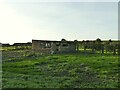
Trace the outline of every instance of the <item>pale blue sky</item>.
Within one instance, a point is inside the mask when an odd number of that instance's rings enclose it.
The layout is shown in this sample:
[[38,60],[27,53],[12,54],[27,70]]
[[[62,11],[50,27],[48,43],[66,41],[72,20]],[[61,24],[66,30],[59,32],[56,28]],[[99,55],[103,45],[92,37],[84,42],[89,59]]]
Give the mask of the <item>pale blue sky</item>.
[[33,39],[48,40],[62,40],[60,39],[64,38],[67,40],[76,40],[74,39],[81,40],[90,40],[98,38],[101,38],[102,40],[115,39],[113,40],[118,39],[118,3],[116,2],[94,2],[95,0],[92,0],[93,2],[86,2],[89,1],[83,2],[69,2],[66,0],[67,2],[46,2],[38,2],[38,0],[32,1],[34,0],[29,1],[27,0],[23,2],[18,0],[20,2],[18,2],[14,0],[9,0],[9,2],[6,0],[5,1],[0,3],[0,30],[1,30],[0,37],[0,42],[4,43],[25,42],[29,42]]

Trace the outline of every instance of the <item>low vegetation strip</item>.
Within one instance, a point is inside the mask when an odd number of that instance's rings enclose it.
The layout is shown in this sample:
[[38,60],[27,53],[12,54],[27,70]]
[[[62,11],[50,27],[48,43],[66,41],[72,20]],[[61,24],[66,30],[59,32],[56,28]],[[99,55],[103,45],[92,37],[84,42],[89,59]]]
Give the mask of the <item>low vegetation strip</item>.
[[[23,50],[19,50],[15,51],[6,52],[8,51],[3,52],[3,62],[2,69],[3,67],[2,80],[3,84],[2,87],[5,88],[118,88],[118,57],[117,55],[107,54],[102,55],[100,54],[87,54],[82,53],[66,54],[61,54],[45,55],[41,55],[37,53],[32,53],[28,51]],[[15,56],[11,56],[15,54]]]

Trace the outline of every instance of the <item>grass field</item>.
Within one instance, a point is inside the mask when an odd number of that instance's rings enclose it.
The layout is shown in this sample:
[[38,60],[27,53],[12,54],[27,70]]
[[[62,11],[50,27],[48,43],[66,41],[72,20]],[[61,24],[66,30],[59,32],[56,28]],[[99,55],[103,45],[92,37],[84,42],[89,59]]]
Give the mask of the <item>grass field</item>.
[[41,55],[38,53],[34,53],[29,50],[6,50],[2,52],[3,57],[2,60],[2,71],[3,69],[2,78],[2,88],[118,88],[118,55],[106,54],[87,54],[82,53],[66,54],[61,54],[45,55]]

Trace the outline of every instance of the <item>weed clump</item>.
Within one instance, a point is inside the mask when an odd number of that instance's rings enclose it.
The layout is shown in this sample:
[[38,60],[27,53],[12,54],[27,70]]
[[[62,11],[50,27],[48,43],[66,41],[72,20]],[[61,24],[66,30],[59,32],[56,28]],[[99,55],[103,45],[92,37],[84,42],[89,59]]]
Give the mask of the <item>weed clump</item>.
[[23,56],[29,58],[35,58],[41,56],[41,54],[39,53],[33,52],[29,51],[31,52],[27,51]]

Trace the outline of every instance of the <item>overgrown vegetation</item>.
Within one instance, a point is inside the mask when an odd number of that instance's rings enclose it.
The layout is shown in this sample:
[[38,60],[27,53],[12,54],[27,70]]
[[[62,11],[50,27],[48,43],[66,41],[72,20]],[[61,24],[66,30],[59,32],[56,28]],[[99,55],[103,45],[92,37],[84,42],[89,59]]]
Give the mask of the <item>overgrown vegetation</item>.
[[9,49],[9,51],[16,50],[26,50],[31,49],[32,46],[7,46],[0,48],[0,50],[8,51]]
[[84,53],[64,54],[60,54],[46,55],[42,55],[38,53],[34,53],[33,51],[29,50],[5,50],[2,52],[3,57],[3,61],[2,67],[3,71],[2,76],[2,83],[3,81],[2,87],[5,88],[118,88],[118,57],[117,55],[109,54],[92,54]]

